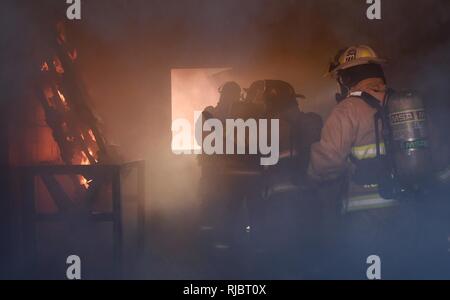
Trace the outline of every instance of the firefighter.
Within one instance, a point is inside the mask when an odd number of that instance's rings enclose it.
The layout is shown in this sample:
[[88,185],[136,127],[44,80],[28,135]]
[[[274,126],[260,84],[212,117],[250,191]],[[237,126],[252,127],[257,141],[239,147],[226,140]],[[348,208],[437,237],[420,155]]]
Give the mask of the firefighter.
[[[230,237],[231,233],[230,224],[234,218],[237,204],[232,201],[234,197],[232,195],[231,190],[232,183],[226,173],[230,160],[227,156],[221,155],[199,155],[198,159],[201,170],[201,177],[199,185],[199,190],[201,201],[201,222],[200,227],[201,231],[206,233],[207,239],[208,247],[212,246],[216,249],[223,250],[230,248]],[[223,84],[218,90],[220,96],[217,105],[206,107],[202,113],[202,121],[204,122],[212,118],[220,120],[224,125],[226,120],[234,118],[233,107],[240,101],[241,95],[241,87],[234,80]],[[226,142],[226,136],[224,133],[224,145]]]
[[230,118],[233,106],[240,101],[241,95],[241,87],[234,81],[224,83],[218,90],[220,97],[218,103],[215,107],[209,106],[204,110],[203,114],[206,119],[211,118],[215,118],[223,121],[228,118]]
[[[368,93],[382,104],[385,100],[387,91],[386,80],[382,66],[385,61],[377,57],[376,53],[370,48],[366,46],[358,46],[339,51],[331,65],[329,75],[334,77],[338,82],[340,93],[336,94],[337,105],[330,115],[322,131],[320,143],[313,145],[309,170],[310,177],[318,181],[326,181],[338,179],[350,171],[351,167],[367,168],[365,173],[358,169],[358,174],[363,174],[364,177],[375,177],[374,170],[380,169],[376,157],[377,149],[374,117],[376,110],[362,101],[360,96],[362,92]],[[362,186],[365,194],[373,196],[370,202],[356,202],[348,201],[344,204],[346,210],[355,210],[364,208],[364,204],[381,207],[394,205],[394,201],[384,199],[378,196],[376,187],[368,184]],[[380,150],[383,154],[385,150],[382,142]],[[354,166],[348,164],[349,158]]]
[[[241,95],[241,87],[235,82],[227,82],[218,89],[220,96],[218,103],[215,107],[211,106],[206,107],[202,113],[202,117],[201,121],[204,122],[211,118],[217,119],[225,123],[226,119],[233,118],[233,107],[239,102]],[[200,165],[204,167],[203,174],[204,177],[208,177],[208,174],[210,163],[217,164],[217,160],[220,160],[220,158],[216,156],[210,156],[204,155],[199,158]],[[210,166],[214,169],[217,169],[217,165],[213,165],[215,166]],[[203,129],[203,124],[197,124],[197,126],[201,126]]]
[[[338,104],[332,111],[323,128],[320,141],[312,146],[308,176],[321,187],[319,195],[324,205],[331,209],[335,222],[327,220],[328,224],[334,226],[339,225],[341,235],[332,234],[329,226],[327,239],[337,238],[337,260],[329,264],[339,261],[346,266],[338,265],[339,273],[335,273],[335,277],[365,278],[367,266],[366,261],[369,256],[378,255],[385,260],[383,265],[401,272],[406,264],[400,260],[406,257],[415,246],[413,238],[416,218],[413,209],[406,205],[400,206],[398,200],[380,195],[379,182],[389,177],[382,158],[386,152],[382,129],[376,126],[375,117],[377,113],[376,105],[383,106],[386,100],[388,92],[386,79],[383,68],[385,60],[378,57],[374,50],[367,46],[356,46],[340,50],[331,64],[328,74],[338,81],[339,92],[336,97]],[[376,103],[371,106],[367,98]],[[343,270],[349,271],[346,275]]]
[[[320,133],[323,125],[321,117],[316,114],[303,112],[300,108],[300,99],[304,99],[304,96],[296,93],[292,85],[284,81],[278,80],[263,80],[260,84],[263,88],[262,92],[252,94],[261,95],[261,101],[265,108],[265,118],[279,120],[279,160],[277,164],[265,168],[263,173],[265,186],[264,201],[259,201],[251,206],[253,217],[262,229],[253,233],[255,244],[259,244],[263,254],[260,258],[259,266],[264,267],[269,263],[271,272],[281,276],[286,276],[286,270],[295,265],[305,273],[304,266],[310,249],[314,248],[315,233],[309,230],[315,223],[314,218],[317,204],[312,201],[309,192],[302,189],[308,165],[311,144],[320,140]],[[299,257],[298,252],[303,252]]]

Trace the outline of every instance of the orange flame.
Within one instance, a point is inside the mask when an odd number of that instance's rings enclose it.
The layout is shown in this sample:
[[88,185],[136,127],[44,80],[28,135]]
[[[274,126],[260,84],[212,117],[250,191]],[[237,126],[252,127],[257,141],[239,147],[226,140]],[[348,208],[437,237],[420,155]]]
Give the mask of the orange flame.
[[65,97],[61,92],[59,89],[57,91],[60,98],[63,103],[63,104],[67,106],[67,102]]
[[[88,189],[93,180],[88,180],[83,176],[80,175],[79,178],[80,185],[86,189]],[[84,151],[81,151],[81,159],[79,163],[81,165],[91,165],[91,162],[90,162],[88,157]],[[91,150],[93,149],[88,148],[88,151],[91,156],[94,157],[95,162],[97,162],[97,160],[94,155],[94,152]]]
[[92,130],[93,129],[89,129],[88,133],[91,138],[93,142],[97,142],[94,134]]
[[[83,176],[80,175],[79,178],[80,185],[84,187],[86,189],[88,189],[92,180],[88,180]],[[86,154],[82,151],[81,153],[82,157],[80,163],[80,165],[90,165],[90,162]]]
[[47,62],[44,62],[41,67],[41,71],[44,72],[45,72],[49,71],[49,67]]
[[79,177],[80,181],[80,185],[84,187],[86,189],[88,189],[90,187],[90,183],[92,183],[92,180],[88,180],[83,176],[80,175]]
[[78,50],[74,49],[70,52],[69,50],[68,54],[69,58],[73,61],[75,61],[76,60],[78,56],[77,51]]
[[87,156],[84,152],[80,152],[82,153],[82,157],[80,163],[80,165],[90,165],[90,162]]
[[53,61],[53,64],[57,73],[60,74],[64,74],[64,69],[60,60],[58,57],[55,57]]
[[90,155],[94,158],[95,163],[99,162],[98,161],[96,157],[94,156],[96,156],[93,151],[89,148],[88,150]]

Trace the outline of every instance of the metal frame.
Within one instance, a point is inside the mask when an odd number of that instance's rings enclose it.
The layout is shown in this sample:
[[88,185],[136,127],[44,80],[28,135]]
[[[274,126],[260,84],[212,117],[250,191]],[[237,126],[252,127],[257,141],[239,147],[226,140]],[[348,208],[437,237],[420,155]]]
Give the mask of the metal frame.
[[67,175],[79,175],[88,176],[92,178],[100,178],[105,175],[112,176],[112,211],[103,213],[92,213],[92,211],[88,211],[90,220],[94,222],[111,222],[113,225],[113,251],[114,265],[117,277],[121,277],[123,265],[123,245],[121,175],[126,170],[137,169],[137,218],[138,222],[137,229],[137,241],[138,251],[142,251],[145,240],[144,232],[145,228],[145,161],[137,161],[119,165],[88,165],[84,166],[76,165],[69,165],[33,166],[21,168],[21,189],[23,192],[23,205],[22,209],[23,225],[23,235],[24,249],[27,260],[26,266],[30,269],[32,275],[37,269],[37,241],[36,224],[40,222],[64,222],[70,213],[58,211],[57,213],[47,214],[43,214],[36,211],[35,178],[42,176]]

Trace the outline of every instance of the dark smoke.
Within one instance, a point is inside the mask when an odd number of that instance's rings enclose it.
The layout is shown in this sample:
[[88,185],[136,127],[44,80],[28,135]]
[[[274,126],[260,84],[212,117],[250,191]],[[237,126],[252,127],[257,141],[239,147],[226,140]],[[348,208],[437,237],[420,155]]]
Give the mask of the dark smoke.
[[[170,236],[175,235],[179,240],[161,237],[169,249],[179,254],[174,248],[189,244],[189,238],[173,233],[179,224],[185,222],[197,204],[195,197],[196,169],[195,159],[174,157],[170,152],[171,126],[170,69],[185,67],[233,67],[236,80],[246,87],[254,80],[270,78],[286,80],[308,98],[303,104],[304,110],[317,112],[326,117],[334,105],[335,82],[321,77],[328,68],[327,63],[339,48],[354,44],[368,44],[375,48],[380,55],[388,59],[387,78],[393,88],[411,88],[419,90],[426,96],[441,146],[436,150],[445,156],[441,149],[448,149],[449,127],[450,21],[450,2],[446,0],[383,0],[383,20],[371,22],[365,18],[366,1],[360,0],[185,0],[96,0],[82,2],[82,21],[68,22],[70,36],[78,49],[80,70],[92,97],[92,105],[103,121],[108,139],[120,145],[124,156],[130,160],[145,158],[149,164],[148,200],[153,214],[170,221],[157,224]],[[65,0],[7,0],[0,3],[0,85],[2,92],[0,103],[3,107],[7,101],[19,101],[28,81],[27,74],[39,49],[34,48],[33,40],[44,35],[52,22],[64,18]],[[168,269],[160,276],[171,276],[179,271],[174,262],[161,262],[161,269]],[[198,275],[180,271],[182,277]]]

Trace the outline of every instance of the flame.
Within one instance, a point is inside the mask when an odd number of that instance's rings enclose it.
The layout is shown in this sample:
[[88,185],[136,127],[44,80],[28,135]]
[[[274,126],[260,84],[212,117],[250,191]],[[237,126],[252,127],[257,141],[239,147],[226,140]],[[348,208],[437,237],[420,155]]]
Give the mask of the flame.
[[[95,136],[91,130],[88,133],[92,141],[85,141],[85,137],[82,133],[81,136],[83,146],[75,145],[75,143],[79,138],[79,134],[71,132],[77,130],[81,131],[81,129],[71,125],[69,129],[68,122],[62,121],[60,124],[61,128],[66,136],[65,138],[67,142],[74,144],[69,147],[78,147],[78,151],[75,154],[71,152],[71,157],[70,164],[77,164],[85,166],[98,162],[93,150],[89,146],[95,146],[96,141]],[[70,67],[62,64],[67,61],[67,57],[73,62],[77,59],[78,55],[77,50],[67,45],[66,33],[63,22],[59,22],[57,25],[57,42],[65,52],[62,56],[56,55],[42,62],[40,68],[42,72],[49,72],[50,70],[61,78],[65,75],[65,67],[71,68]],[[71,108],[65,96],[61,90],[57,82],[53,82],[46,87],[42,88],[49,106],[54,108],[59,114],[62,102],[67,113]],[[88,190],[92,181],[81,175],[78,175],[77,177],[81,186]],[[56,94],[59,96],[60,104],[56,98]]]
[[67,106],[67,102],[65,97],[58,88],[57,90],[58,94],[61,100],[65,106]]
[[47,62],[44,62],[41,67],[41,71],[44,72],[45,72],[49,71],[49,67]]
[[53,64],[57,73],[60,74],[64,74],[64,69],[60,60],[58,57],[55,57],[53,61]]
[[70,52],[69,50],[68,54],[69,58],[73,61],[75,61],[76,60],[78,56],[77,51],[78,50],[74,49]]
[[87,156],[84,152],[80,152],[82,153],[82,157],[80,163],[80,165],[90,165],[90,162]]
[[86,189],[88,189],[90,186],[90,182],[91,184],[93,180],[87,180],[85,177],[80,175],[79,177],[80,181],[80,185],[84,187]]
[[60,45],[66,42],[66,29],[63,22],[58,22],[57,26],[56,24],[57,34],[58,32],[57,40]]
[[[81,152],[82,156],[80,163],[80,165],[91,165],[91,162],[90,162],[88,157],[84,151]],[[98,160],[95,157],[96,156],[94,152],[91,148],[88,148],[88,152],[92,158],[94,158],[94,160],[97,164]]]
[[92,130],[93,129],[89,129],[88,133],[91,138],[93,142],[97,142],[94,134]]
[[95,163],[99,162],[98,161],[95,157],[95,155],[93,151],[91,151],[93,150],[89,148],[88,150],[90,155],[94,158]]
[[[93,180],[87,180],[84,176],[80,175],[78,176],[80,184],[80,185],[86,189],[88,189]],[[91,165],[91,163],[89,160],[89,159],[84,151],[81,151],[81,160],[79,164],[82,165]],[[94,153],[89,147],[88,150],[88,151],[91,156],[94,157]],[[95,162],[97,162],[98,161],[94,158]]]
[[[80,175],[79,174],[79,179],[80,185],[84,187],[86,189],[88,189],[92,180],[87,180],[84,176]],[[82,157],[80,163],[80,165],[90,165],[90,162],[86,154],[82,151],[81,153]]]

